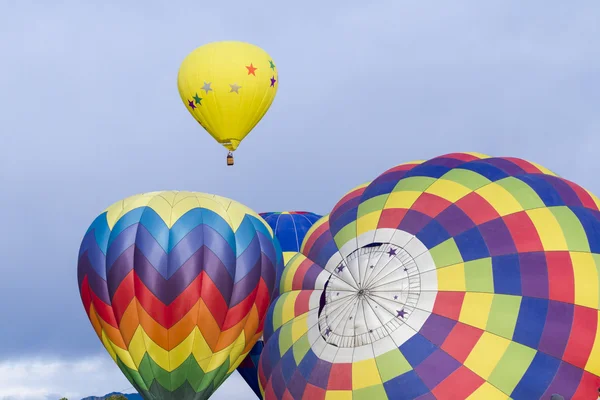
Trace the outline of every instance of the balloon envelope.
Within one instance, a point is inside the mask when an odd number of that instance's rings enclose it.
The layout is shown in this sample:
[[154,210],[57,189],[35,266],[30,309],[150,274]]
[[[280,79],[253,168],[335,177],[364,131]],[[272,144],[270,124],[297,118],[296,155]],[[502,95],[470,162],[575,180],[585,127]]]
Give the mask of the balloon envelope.
[[270,306],[264,333],[265,346],[259,361],[259,381],[267,399],[351,398],[356,399],[547,399],[553,394],[576,399],[595,398],[600,382],[599,274],[600,266],[600,200],[577,184],[560,178],[538,164],[515,158],[493,158],[478,154],[459,153],[441,156],[427,161],[404,164],[388,170],[373,181],[348,193],[307,235],[301,252],[289,261],[278,284],[281,294]]
[[207,44],[196,49],[187,56],[182,63],[178,75],[178,88],[181,99],[188,110],[201,126],[219,143],[231,151],[236,150],[239,144],[264,116],[274,100],[278,87],[278,70],[271,56],[261,48],[251,44],[237,41],[221,41]]
[[93,222],[85,235],[79,252],[78,279],[83,304],[96,333],[113,359],[131,383],[145,399],[207,399],[235,369],[261,336],[264,318],[274,286],[276,264],[281,258],[270,227],[253,211],[237,202],[218,196],[200,193],[165,191],[132,196],[112,205]]
[[[301,245],[307,233],[315,222],[317,222],[322,216],[310,212],[300,211],[292,211],[288,212],[273,212],[261,213],[260,215],[270,226],[279,242],[283,253],[284,261],[289,260],[296,252],[300,251]],[[258,361],[264,345],[261,338],[254,346],[249,354],[246,358],[240,365],[237,370],[259,398],[262,398],[258,381]],[[283,268],[277,271],[277,276],[280,277],[283,272]],[[274,290],[273,299],[278,294]]]

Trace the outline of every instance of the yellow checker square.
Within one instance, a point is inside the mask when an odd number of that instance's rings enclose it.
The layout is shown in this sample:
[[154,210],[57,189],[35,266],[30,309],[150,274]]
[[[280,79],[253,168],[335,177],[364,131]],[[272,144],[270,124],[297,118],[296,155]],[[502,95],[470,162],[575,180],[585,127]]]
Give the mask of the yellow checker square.
[[523,211],[523,208],[514,196],[503,187],[495,183],[491,183],[476,190],[476,192],[481,196],[497,211],[500,216],[503,216]]
[[409,209],[415,202],[422,193],[418,191],[399,191],[390,193],[383,209],[395,208],[404,209]]
[[466,290],[465,272],[464,263],[457,264],[437,269],[438,291],[448,291],[465,292]]
[[575,252],[569,252],[573,267],[575,288],[575,304],[591,308],[597,308],[599,301],[599,279],[597,266],[594,258],[591,253]]
[[481,377],[487,380],[506,351],[511,342],[510,340],[497,336],[488,332],[484,332],[471,352],[465,361],[464,365]]
[[381,214],[381,210],[377,211],[371,212],[358,218],[357,223],[357,237],[364,233],[377,229],[378,224]]
[[487,382],[483,382],[485,383],[481,386],[466,399],[470,400],[509,400],[510,398],[509,396]]
[[545,251],[568,251],[568,246],[562,228],[551,210],[544,208],[539,208],[528,210],[526,212],[534,225],[542,243],[542,245]]
[[352,386],[354,390],[382,384],[375,359],[368,359],[362,361],[354,362],[352,365]]
[[353,400],[352,391],[346,390],[328,390],[327,392],[326,390],[325,400]]
[[473,326],[483,330],[485,330],[489,316],[493,300],[494,294],[489,293],[467,292],[465,295],[459,318],[459,321],[465,324]]
[[472,190],[458,183],[453,181],[440,178],[427,188],[425,192],[432,194],[445,199],[453,203],[457,201],[471,192]]

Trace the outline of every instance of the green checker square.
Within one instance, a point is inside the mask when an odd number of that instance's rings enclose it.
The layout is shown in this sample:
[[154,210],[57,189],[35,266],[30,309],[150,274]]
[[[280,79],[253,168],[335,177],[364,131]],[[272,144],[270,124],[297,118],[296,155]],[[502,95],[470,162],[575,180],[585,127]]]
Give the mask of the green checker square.
[[557,220],[563,232],[569,251],[574,251],[589,252],[590,250],[587,235],[578,217],[566,206],[559,206],[555,207],[549,207],[550,210]]
[[402,179],[397,183],[392,192],[407,191],[411,191],[422,192],[424,191],[437,180],[435,178],[427,177],[415,176]]
[[382,399],[386,398],[386,394],[384,386],[382,384],[368,387],[360,389],[353,390],[352,397],[353,400],[367,400]]
[[491,256],[487,258],[484,258],[467,262],[464,264],[466,288],[466,292],[473,292],[494,293],[494,285],[492,265],[492,261]]
[[528,185],[520,179],[513,177],[508,177],[495,182],[508,191],[520,204],[525,210],[543,207],[545,207],[544,203],[535,191]]
[[503,356],[498,363],[487,381],[505,393],[511,393],[517,385],[529,367],[536,354],[536,351],[528,347],[515,342],[511,342]]
[[413,369],[399,349],[393,349],[375,358],[382,382],[386,382]]
[[358,207],[357,219],[361,217],[375,211],[380,211],[383,209],[386,202],[390,194],[383,194],[378,196],[371,198],[361,203]]
[[441,268],[447,266],[458,264],[463,262],[461,254],[453,238],[451,238],[429,250],[434,261],[437,268]]
[[454,168],[456,169],[452,169],[442,176],[441,179],[451,180],[464,186],[474,191],[492,182],[483,176],[473,171],[459,168]]
[[292,327],[293,325],[291,321],[282,326],[280,331],[279,338],[279,343],[280,355],[282,356],[292,347],[293,343]]
[[357,232],[356,223],[356,219],[344,227],[335,235],[334,240],[340,249],[345,243],[356,237],[356,230]]
[[520,296],[497,294],[493,296],[492,304],[486,328],[488,332],[493,333],[499,336],[512,340],[520,308],[522,298]]
[[298,366],[304,357],[308,352],[310,348],[310,343],[308,339],[308,335],[305,334],[299,338],[293,345],[293,356]]

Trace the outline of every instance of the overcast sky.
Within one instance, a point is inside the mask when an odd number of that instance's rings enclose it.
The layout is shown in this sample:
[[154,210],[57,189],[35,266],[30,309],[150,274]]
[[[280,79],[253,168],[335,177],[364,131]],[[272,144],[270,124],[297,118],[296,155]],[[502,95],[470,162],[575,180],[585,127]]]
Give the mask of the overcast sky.
[[[227,196],[258,211],[306,210],[326,214],[345,192],[397,164],[457,151],[473,151],[502,156],[516,156],[535,161],[600,195],[598,148],[600,144],[600,50],[600,1],[558,1],[364,1],[348,0],[291,2],[258,0],[180,1],[0,0],[0,205],[3,227],[0,231],[0,399],[54,399],[66,394],[73,399],[129,388],[129,384],[109,358],[92,329],[79,298],[76,275],[77,255],[81,238],[96,215],[115,201],[140,192],[169,189],[201,191]],[[279,70],[280,87],[270,111],[238,149],[235,168],[225,167],[225,151],[190,117],[177,92],[176,79],[180,63],[193,48],[215,40],[241,40],[257,44],[271,54]],[[214,399],[252,399],[252,394],[236,374],[215,394]]]

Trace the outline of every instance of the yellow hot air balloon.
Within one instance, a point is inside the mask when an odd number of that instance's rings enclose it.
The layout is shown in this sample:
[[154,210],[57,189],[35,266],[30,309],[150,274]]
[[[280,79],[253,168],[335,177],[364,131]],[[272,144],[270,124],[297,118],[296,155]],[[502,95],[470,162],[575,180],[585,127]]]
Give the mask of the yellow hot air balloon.
[[214,139],[229,150],[228,165],[234,165],[232,152],[236,150],[240,143],[264,116],[275,98],[278,86],[278,72],[273,60],[266,51],[252,44],[235,41],[221,41],[207,44],[196,49],[186,57],[180,67],[178,77],[178,88],[181,98],[189,112]]

